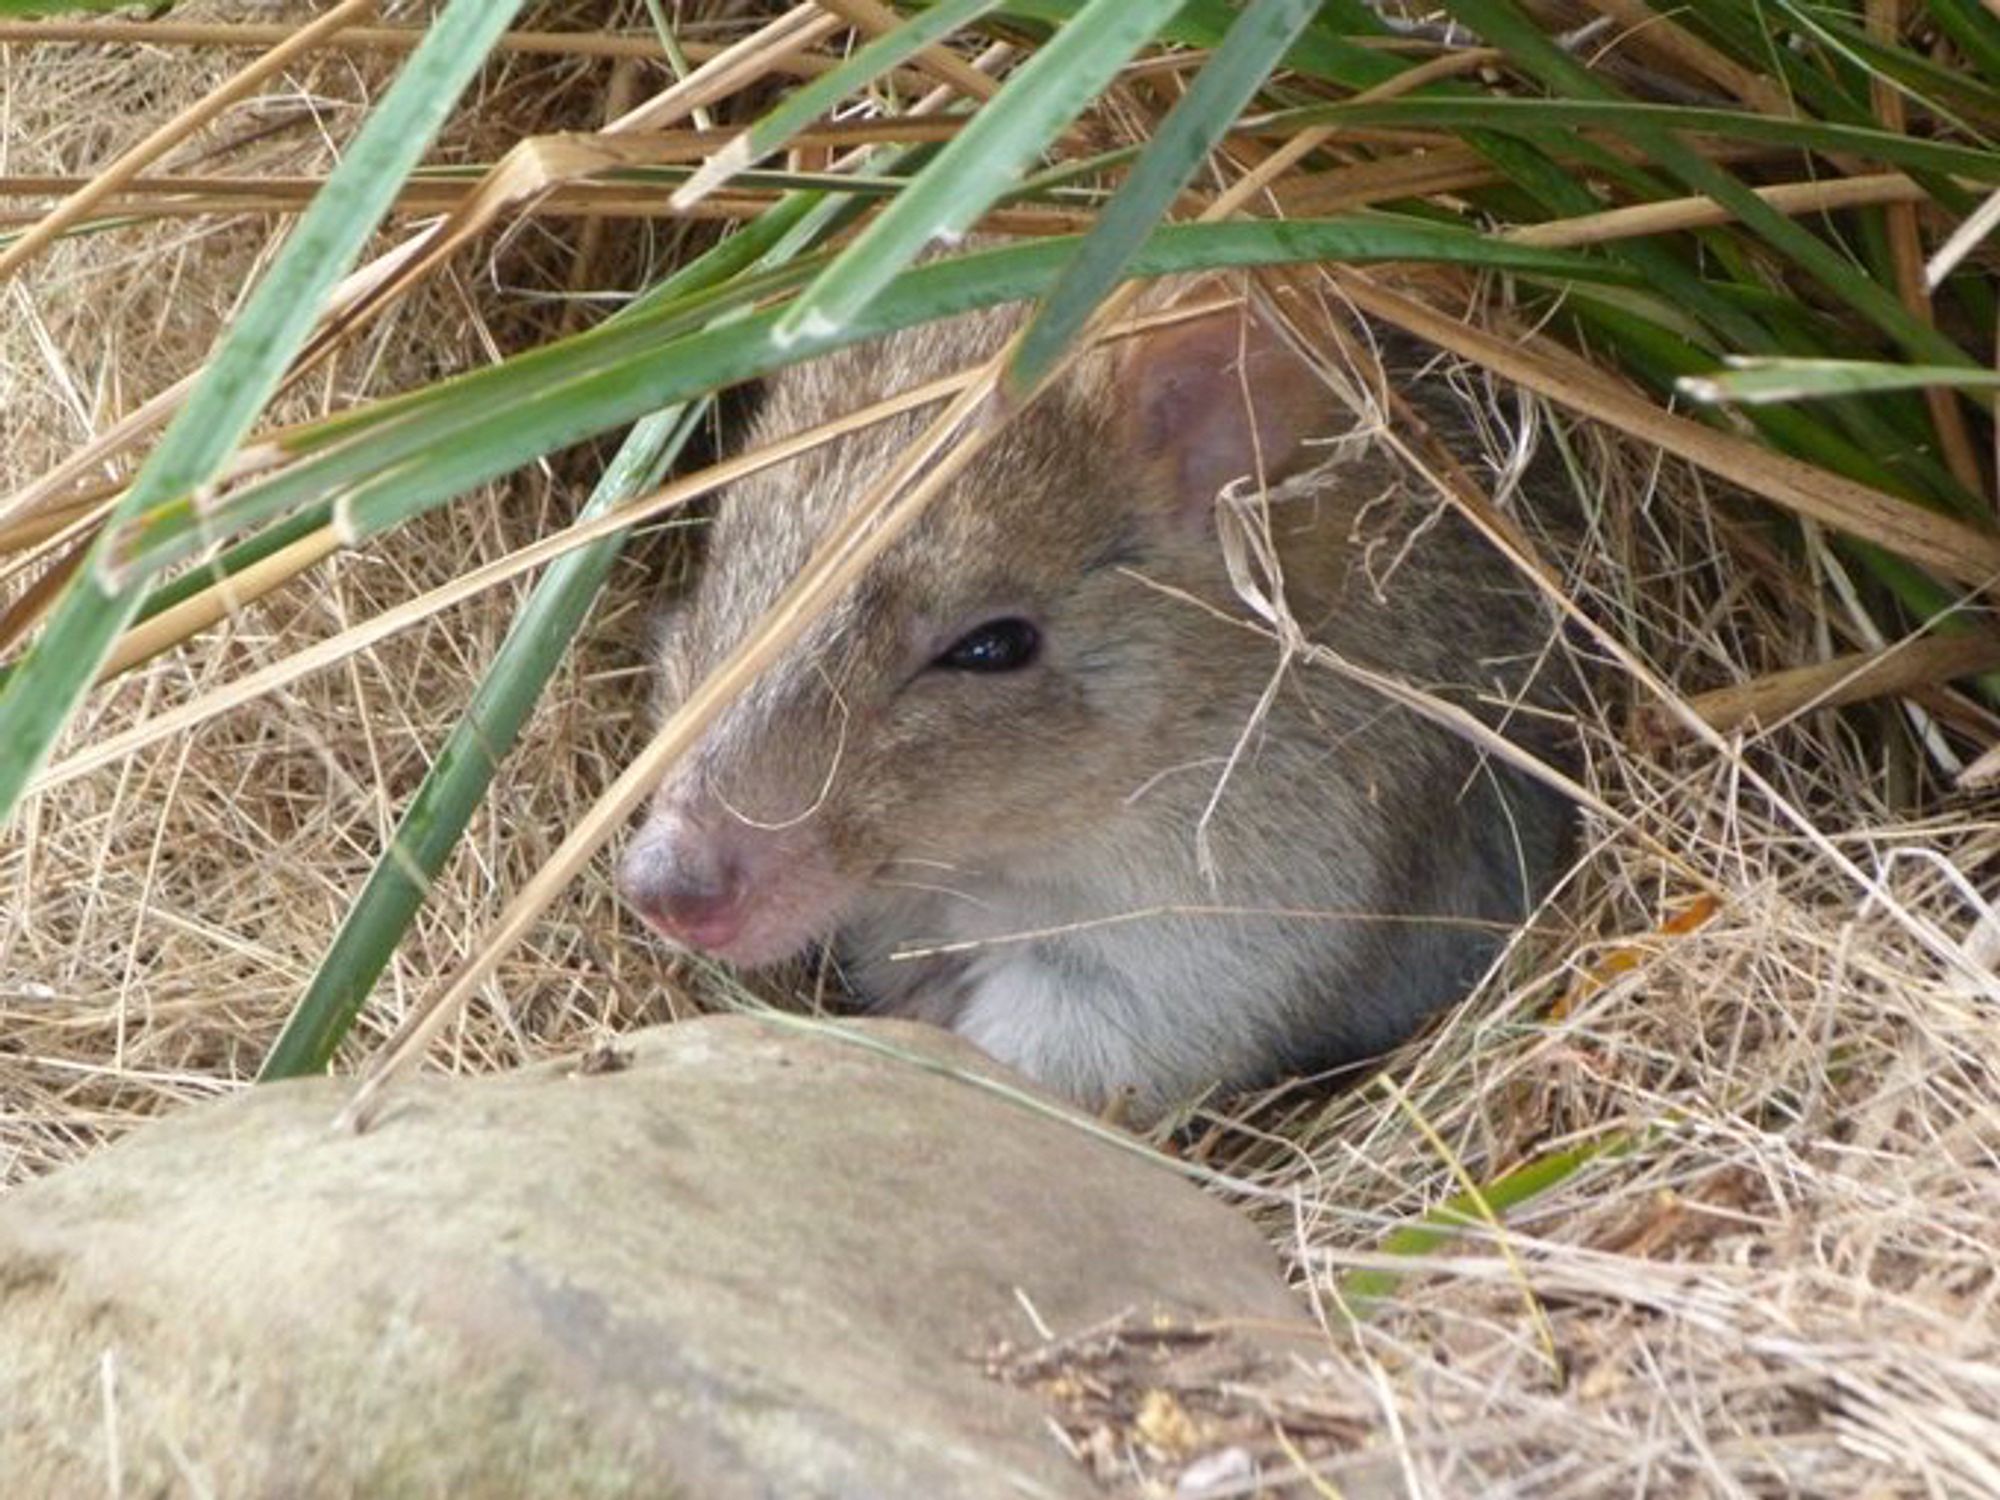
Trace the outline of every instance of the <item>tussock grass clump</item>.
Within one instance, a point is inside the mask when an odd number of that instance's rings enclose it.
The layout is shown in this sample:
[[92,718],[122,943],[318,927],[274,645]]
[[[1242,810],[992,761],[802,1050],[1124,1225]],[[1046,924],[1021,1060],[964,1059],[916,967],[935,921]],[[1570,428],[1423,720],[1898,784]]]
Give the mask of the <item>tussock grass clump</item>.
[[[1256,265],[1432,343],[1463,385],[1486,452],[1436,469],[1439,493],[1512,547],[1569,619],[1561,644],[1595,659],[1577,723],[1590,806],[1576,869],[1470,1002],[1368,1077],[1197,1111],[1167,1145],[1261,1217],[1328,1327],[1280,1386],[1146,1389],[1080,1346],[1046,1368],[1100,1376],[1069,1430],[1081,1456],[1135,1493],[1205,1474],[1194,1494],[1251,1494],[1262,1483],[1447,1494],[2000,1493],[2000,1135],[1994,584],[1991,273],[1980,205],[2000,186],[2000,39],[1971,0],[1813,10],[1700,1],[1671,14],[1611,0],[1532,19],[1504,0],[1456,0],[1441,18],[1283,4],[1168,6],[1038,0],[1009,6],[683,6],[663,42],[642,6],[551,5],[435,99],[467,91],[381,223],[334,164],[363,150],[364,119],[419,120],[416,31],[327,36],[123,183],[102,176],[121,153],[294,31],[299,17],[178,8],[163,23],[9,22],[0,28],[0,302],[0,801],[16,808],[0,857],[0,1169],[15,1182],[89,1151],[142,1118],[255,1077],[383,1056],[495,1069],[740,995],[637,942],[592,858],[662,761],[730,687],[714,683],[648,744],[641,617],[683,555],[673,530],[618,537],[675,509],[615,510],[713,447],[712,391],[839,339],[1022,293],[1046,295],[1044,323],[1000,383],[1019,395],[1056,370],[1125,272]],[[940,228],[1076,239],[1058,256],[1014,243],[906,274]],[[1575,498],[1558,524],[1512,494],[1531,438]],[[1794,401],[1696,409],[1682,379],[1783,383]],[[380,279],[333,289],[348,262],[278,245],[301,211]],[[45,244],[21,237],[71,190],[95,178],[103,198]],[[539,573],[523,555],[583,513],[595,540]],[[284,322],[286,286],[344,299],[320,332]]]

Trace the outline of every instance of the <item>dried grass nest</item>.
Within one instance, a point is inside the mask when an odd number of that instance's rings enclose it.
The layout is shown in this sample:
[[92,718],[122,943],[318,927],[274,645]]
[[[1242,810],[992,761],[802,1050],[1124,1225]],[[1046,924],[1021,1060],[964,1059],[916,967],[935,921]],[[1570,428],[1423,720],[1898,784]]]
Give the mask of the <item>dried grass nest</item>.
[[[1332,1494],[1366,1443],[1413,1494],[2000,1494],[2000,1035],[1991,986],[1963,964],[2000,960],[2000,828],[1990,807],[1948,795],[1923,722],[1899,704],[1856,718],[1818,709],[1711,746],[1649,740],[1608,704],[1585,727],[1587,785],[1622,822],[1589,819],[1585,850],[1543,926],[1469,1003],[1362,1088],[1285,1092],[1192,1123],[1192,1151],[1211,1167],[1264,1190],[1251,1203],[1330,1328],[1282,1387],[1173,1392],[1192,1427],[1160,1422],[1157,1393],[1105,1376],[1072,1436],[1124,1484],[1162,1483],[1227,1442],[1312,1463]],[[81,1156],[146,1118],[245,1085],[519,602],[506,587],[36,800],[0,846],[0,1170],[17,1183]],[[1569,595],[1675,692],[1702,692],[1827,654],[1824,626],[1734,502],[1690,470],[1490,392],[1497,449],[1526,421],[1562,447],[1590,522],[1558,557]],[[195,366],[283,220],[214,214],[132,225],[64,242],[0,295],[0,493],[32,479],[109,420]],[[657,547],[623,564],[584,651],[568,663],[377,996],[350,1059],[452,971],[644,734],[642,618],[657,587]],[[241,675],[531,539],[570,515],[575,473],[530,473],[317,570],[98,694],[72,736],[81,744]],[[550,219],[466,254],[289,399],[295,415],[482,361],[574,319],[577,287],[632,286],[677,253],[675,227]],[[727,986],[671,967],[615,909],[603,867],[567,892],[431,1059],[455,1070],[509,1067],[712,1004]],[[233,57],[213,48],[0,44],[7,173],[85,171],[222,77]],[[388,68],[380,53],[332,50],[181,150],[243,178],[314,175]],[[443,155],[488,160],[506,144],[482,131],[598,118],[615,61],[515,53],[495,62]],[[1383,1254],[1384,1236],[1476,1182],[1575,1146],[1598,1154],[1565,1181],[1419,1263]],[[1406,1296],[1349,1325],[1331,1304],[1368,1269],[1402,1270]],[[531,24],[604,30],[633,19],[579,4],[545,9]]]

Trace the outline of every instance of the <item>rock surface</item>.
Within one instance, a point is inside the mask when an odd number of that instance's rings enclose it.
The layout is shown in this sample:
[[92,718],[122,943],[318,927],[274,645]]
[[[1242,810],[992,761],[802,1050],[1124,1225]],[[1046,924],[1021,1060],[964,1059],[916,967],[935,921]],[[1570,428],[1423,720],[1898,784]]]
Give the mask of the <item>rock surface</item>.
[[1038,1341],[1021,1299],[1062,1335],[1132,1311],[1304,1326],[1264,1243],[1249,1225],[1164,1169],[956,1074],[999,1071],[942,1032],[885,1022],[854,1029],[925,1064],[852,1042],[732,1016],[657,1028],[620,1043],[625,1066],[599,1072],[561,1064],[493,1078],[415,1080],[361,1137],[328,1128],[348,1086],[332,1079],[258,1089],[143,1130],[96,1158],[0,1200],[0,1457],[8,1494],[860,1496],[1069,1496],[1101,1493],[1055,1442],[1037,1396],[989,1378],[979,1357],[1002,1340]]

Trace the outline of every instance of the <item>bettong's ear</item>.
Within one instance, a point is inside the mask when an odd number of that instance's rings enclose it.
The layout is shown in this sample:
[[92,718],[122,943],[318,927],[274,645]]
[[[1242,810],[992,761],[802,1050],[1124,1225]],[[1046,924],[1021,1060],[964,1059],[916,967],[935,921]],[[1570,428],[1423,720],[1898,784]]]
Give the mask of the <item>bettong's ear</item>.
[[1123,352],[1119,380],[1127,450],[1166,487],[1175,518],[1193,527],[1207,526],[1217,494],[1231,481],[1247,475],[1272,483],[1304,467],[1306,440],[1334,429],[1338,404],[1325,384],[1261,316],[1245,303],[1136,335]]

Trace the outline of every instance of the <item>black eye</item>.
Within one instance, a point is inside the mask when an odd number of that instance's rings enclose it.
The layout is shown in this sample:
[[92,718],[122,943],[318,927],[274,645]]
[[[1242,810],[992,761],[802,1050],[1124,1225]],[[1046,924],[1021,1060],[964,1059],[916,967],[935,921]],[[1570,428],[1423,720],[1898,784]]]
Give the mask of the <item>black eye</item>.
[[1040,641],[1039,632],[1031,622],[1018,618],[1005,618],[988,622],[967,633],[936,659],[933,665],[949,670],[988,673],[1015,671],[1030,665],[1037,657]]

